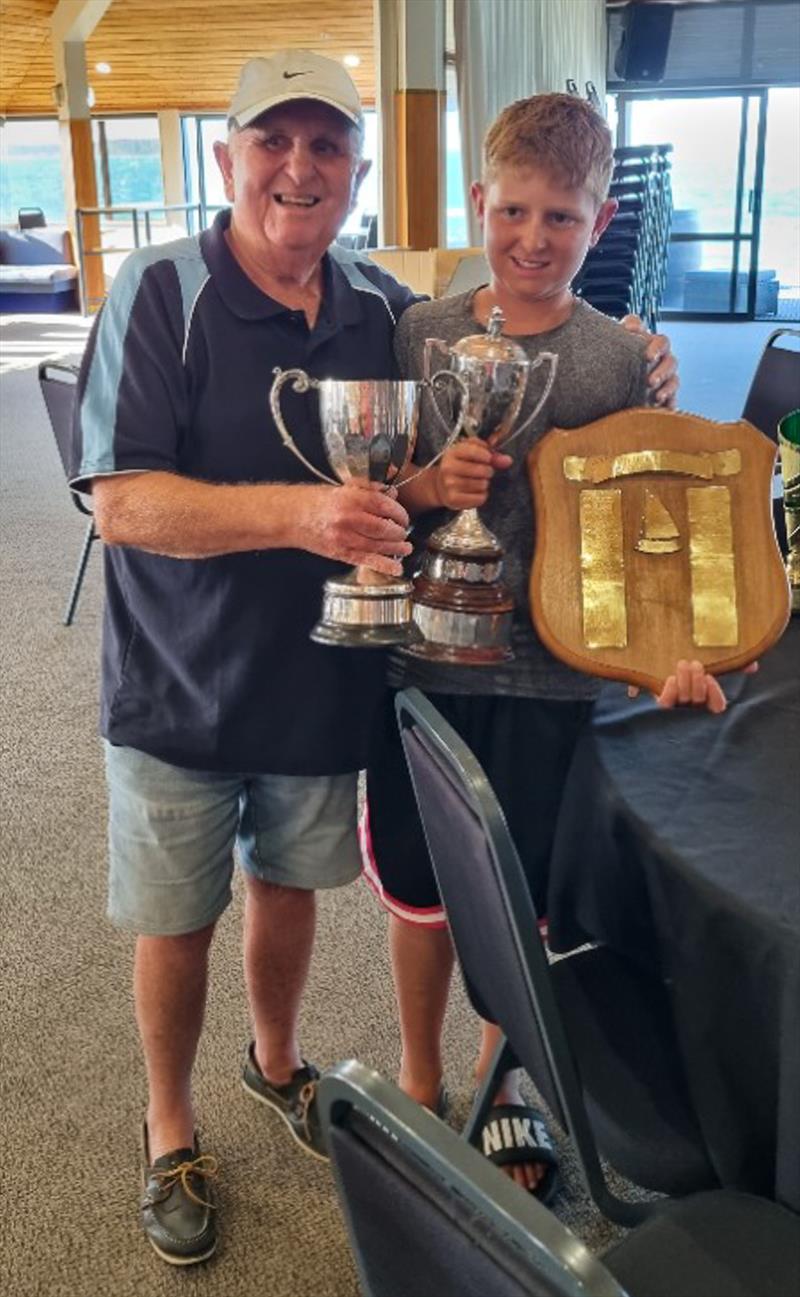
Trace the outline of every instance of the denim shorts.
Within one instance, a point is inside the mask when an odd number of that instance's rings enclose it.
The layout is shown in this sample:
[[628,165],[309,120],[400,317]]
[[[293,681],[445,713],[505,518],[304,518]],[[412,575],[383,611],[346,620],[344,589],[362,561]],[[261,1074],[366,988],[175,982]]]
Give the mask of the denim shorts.
[[357,773],[314,777],[206,772],[176,767],[139,751],[105,743],[109,797],[109,917],[115,925],[145,935],[175,935],[195,931],[217,920],[230,902],[234,845],[244,872],[264,882],[300,889],[332,888],[351,882],[361,871],[356,829]]

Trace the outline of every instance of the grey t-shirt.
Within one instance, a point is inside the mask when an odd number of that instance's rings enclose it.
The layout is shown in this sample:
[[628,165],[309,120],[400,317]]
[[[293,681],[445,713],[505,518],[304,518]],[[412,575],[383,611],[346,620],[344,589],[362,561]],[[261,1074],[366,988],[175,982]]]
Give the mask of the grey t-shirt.
[[[599,681],[562,664],[541,644],[532,625],[528,603],[528,583],[534,548],[535,519],[525,460],[533,444],[552,426],[568,428],[584,425],[618,410],[647,403],[645,340],[622,329],[619,324],[578,299],[568,321],[547,333],[513,337],[532,359],[542,350],[559,354],[556,380],[545,406],[529,428],[506,448],[514,465],[496,474],[480,516],[504,546],[504,578],[513,593],[515,605],[512,633],[513,661],[493,666],[458,666],[392,654],[389,681],[396,687],[417,686],[428,692],[536,697],[570,700],[593,698],[599,690]],[[432,336],[450,344],[463,337],[485,331],[472,314],[473,291],[455,297],[415,304],[403,313],[395,333],[395,349],[401,375],[422,378],[424,341]],[[421,466],[441,447],[445,435],[424,394],[416,459]],[[445,509],[423,514],[414,527],[415,552],[409,560],[409,571],[418,571],[427,537],[450,516]],[[549,368],[545,363],[531,373],[518,420],[524,421],[543,391]]]

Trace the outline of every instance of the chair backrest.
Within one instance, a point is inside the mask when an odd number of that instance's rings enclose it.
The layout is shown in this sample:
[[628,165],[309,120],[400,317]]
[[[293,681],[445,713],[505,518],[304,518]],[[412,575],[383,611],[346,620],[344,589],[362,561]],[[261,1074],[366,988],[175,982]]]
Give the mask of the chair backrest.
[[[70,447],[72,424],[77,391],[78,369],[76,365],[64,362],[44,361],[39,366],[38,373],[40,388],[44,399],[62,466],[66,477],[70,476]],[[86,506],[77,491],[70,491],[73,502],[80,512],[90,516],[92,510]]]
[[501,1025],[516,1056],[538,1088],[557,1120],[574,1140],[584,1175],[596,1201],[604,1195],[605,1185],[575,1063],[561,1020],[530,890],[500,806],[486,776],[468,746],[421,693],[412,689],[398,694],[396,703],[401,735],[430,854],[462,968],[483,1014]]
[[[743,417],[774,441],[777,441],[777,427],[780,420],[788,413],[800,407],[800,329],[781,328],[774,331],[767,339],[747,396],[743,410]],[[780,340],[786,341],[791,338],[798,340],[795,348],[779,345]]]
[[18,209],[18,229],[23,230],[34,228],[41,228],[46,226],[46,221],[44,213],[42,209],[37,207],[27,207]]
[[320,1113],[352,1248],[365,1297],[522,1297],[625,1297],[624,1291],[600,1262],[547,1209],[526,1194],[445,1125],[363,1064],[352,1061],[335,1066],[323,1077],[319,1089]]

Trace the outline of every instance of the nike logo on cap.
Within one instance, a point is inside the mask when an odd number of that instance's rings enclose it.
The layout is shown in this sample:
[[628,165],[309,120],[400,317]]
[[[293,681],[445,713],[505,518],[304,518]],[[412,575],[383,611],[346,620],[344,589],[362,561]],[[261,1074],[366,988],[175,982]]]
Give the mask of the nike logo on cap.
[[284,71],[283,76],[284,79],[289,79],[294,78],[301,75],[305,75],[309,74],[309,70],[303,70],[305,71],[290,72]]

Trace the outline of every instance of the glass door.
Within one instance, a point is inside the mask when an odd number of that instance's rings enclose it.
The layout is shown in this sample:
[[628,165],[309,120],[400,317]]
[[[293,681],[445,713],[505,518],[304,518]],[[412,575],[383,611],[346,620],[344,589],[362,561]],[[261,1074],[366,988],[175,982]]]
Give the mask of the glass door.
[[767,105],[762,195],[760,205],[759,237],[757,244],[757,270],[759,282],[776,283],[776,299],[766,304],[777,308],[764,317],[756,307],[756,318],[776,318],[783,321],[796,321],[800,319],[800,239],[797,234],[800,218],[800,90],[796,87],[770,89],[767,93]]
[[706,318],[731,317],[749,319],[774,315],[777,309],[777,281],[773,268],[757,269],[758,227],[762,181],[766,91],[700,95],[676,94],[661,98],[631,98],[626,101],[625,144],[672,143],[673,216],[666,286],[662,305],[664,314]]

